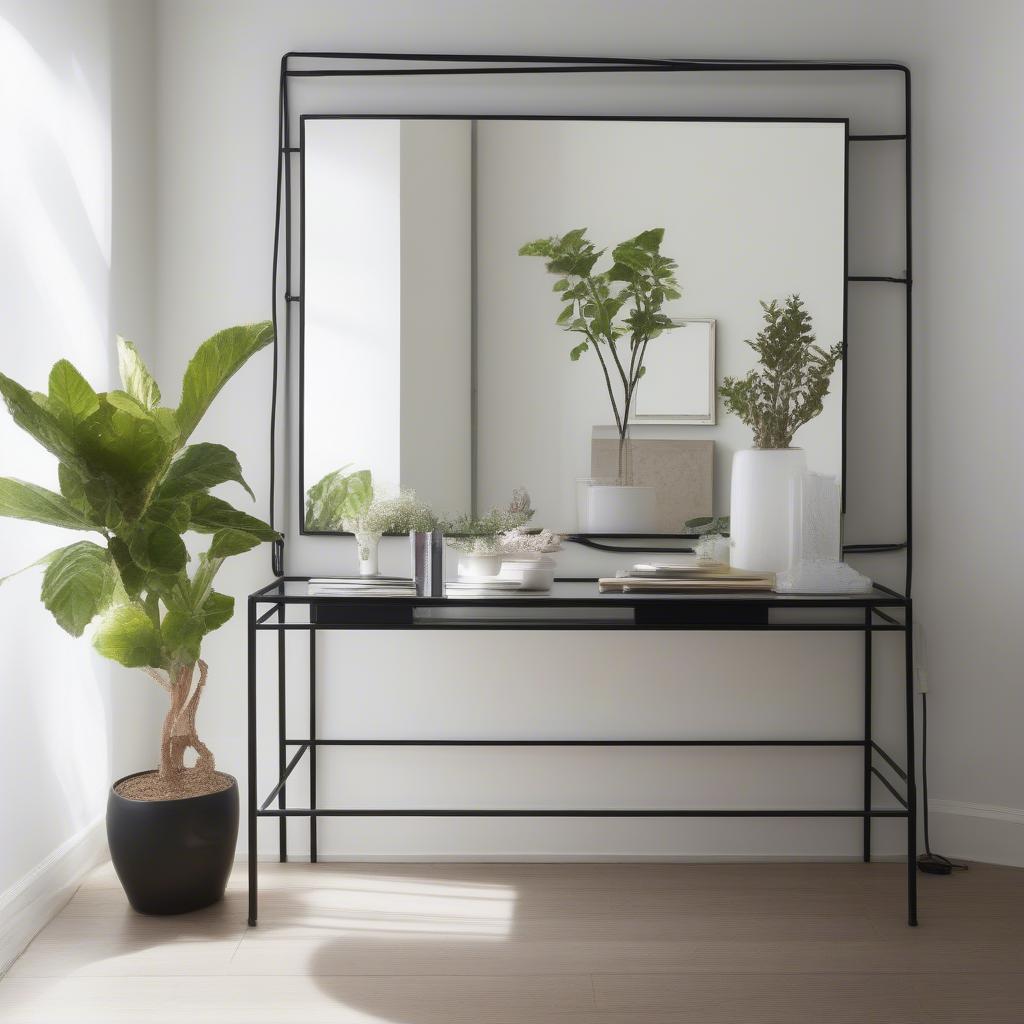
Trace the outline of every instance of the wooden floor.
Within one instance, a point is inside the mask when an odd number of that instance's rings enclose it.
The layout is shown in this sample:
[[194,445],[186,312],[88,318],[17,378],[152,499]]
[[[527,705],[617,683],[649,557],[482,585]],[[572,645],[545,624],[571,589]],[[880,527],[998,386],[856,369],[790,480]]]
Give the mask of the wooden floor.
[[721,1022],[954,1024],[1024,1022],[1024,871],[980,865],[949,878],[921,877],[921,927],[911,930],[904,925],[904,868],[897,864],[831,864],[291,865],[263,864],[260,927],[246,928],[244,870],[236,870],[227,900],[215,908],[175,918],[146,918],[131,912],[109,867],[99,869],[0,982],[0,1021],[14,1022],[216,1022],[444,1024],[717,1024]]

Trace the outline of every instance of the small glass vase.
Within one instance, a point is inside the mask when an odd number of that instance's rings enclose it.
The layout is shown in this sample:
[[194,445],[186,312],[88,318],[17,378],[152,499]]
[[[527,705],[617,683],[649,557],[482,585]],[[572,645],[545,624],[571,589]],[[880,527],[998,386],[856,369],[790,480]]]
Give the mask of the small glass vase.
[[379,572],[379,546],[382,534],[373,532],[355,532],[359,565],[359,576],[377,576]]

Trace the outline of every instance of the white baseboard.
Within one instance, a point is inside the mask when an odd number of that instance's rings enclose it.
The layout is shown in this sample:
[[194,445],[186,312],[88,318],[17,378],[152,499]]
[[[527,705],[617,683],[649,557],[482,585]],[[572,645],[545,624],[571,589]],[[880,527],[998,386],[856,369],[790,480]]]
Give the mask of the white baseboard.
[[948,800],[930,800],[929,804],[931,815],[931,844],[934,851],[950,857],[1018,867],[1024,867],[1024,810],[1015,808]]
[[104,820],[100,817],[64,842],[35,867],[0,895],[0,977],[2,977],[35,936],[70,899],[86,874],[108,856]]

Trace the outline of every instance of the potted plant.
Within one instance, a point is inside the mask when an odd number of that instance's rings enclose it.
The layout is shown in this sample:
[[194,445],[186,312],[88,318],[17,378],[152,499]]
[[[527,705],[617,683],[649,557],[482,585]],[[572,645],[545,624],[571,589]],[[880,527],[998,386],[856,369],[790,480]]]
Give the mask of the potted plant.
[[815,344],[811,317],[798,295],[790,295],[781,307],[777,301],[761,302],[765,324],[754,341],[745,341],[758,355],[761,371],[753,370],[741,379],[725,378],[719,390],[727,410],[736,414],[754,431],[754,449],[737,451],[733,457],[730,509],[730,538],[731,564],[741,569],[776,572],[786,569],[789,559],[790,484],[807,470],[804,450],[792,446],[795,431],[821,413],[833,371],[842,356],[842,343],[836,343],[826,351]]
[[409,489],[390,497],[375,497],[364,507],[343,522],[345,529],[354,533],[357,542],[361,575],[377,575],[379,543],[383,535],[399,535],[413,533],[430,533],[436,525],[437,519],[433,512]]
[[[160,732],[157,767],[114,782],[108,800],[107,829],[112,861],[133,907],[146,913],[176,913],[204,907],[222,897],[234,855],[238,824],[238,787],[234,777],[216,770],[213,754],[198,736],[195,716],[207,681],[208,666],[200,657],[202,638],[232,617],[234,599],[212,587],[224,560],[278,536],[267,524],[209,493],[214,486],[234,481],[250,492],[235,454],[222,444],[187,442],[212,401],[235,372],[274,337],[270,323],[228,328],[201,345],[187,366],[177,408],[162,407],[159,388],[131,343],[118,338],[119,366],[123,389],[97,393],[68,360],[61,360],[51,370],[47,394],[34,393],[0,373],[0,392],[15,422],[58,459],[59,493],[18,479],[0,478],[0,514],[93,534],[43,557],[42,601],[61,627],[76,637],[89,630],[97,652],[125,666],[144,670],[167,694],[170,705]],[[211,536],[208,548],[193,558],[182,539],[188,531]],[[185,765],[188,750],[194,751],[195,765]]]
[[544,257],[546,269],[558,278],[552,288],[563,305],[555,324],[579,338],[568,354],[576,362],[589,349],[599,364],[610,403],[618,438],[617,475],[610,487],[589,487],[586,520],[580,527],[593,532],[645,532],[655,530],[655,488],[635,486],[629,436],[636,386],[646,372],[645,358],[649,342],[677,325],[661,311],[665,301],[681,297],[675,276],[676,262],[660,252],[665,229],[653,228],[623,242],[612,249],[612,265],[602,272],[594,269],[606,250],[598,250],[586,236],[587,228],[578,228],[561,235],[529,242],[520,248],[519,255]]
[[466,514],[441,524],[441,530],[447,537],[449,545],[459,553],[458,575],[472,578],[491,577],[498,575],[503,559],[502,535],[523,527],[534,515],[529,494],[525,489],[519,488],[513,492],[513,498],[507,506],[500,508],[496,507],[481,516]]

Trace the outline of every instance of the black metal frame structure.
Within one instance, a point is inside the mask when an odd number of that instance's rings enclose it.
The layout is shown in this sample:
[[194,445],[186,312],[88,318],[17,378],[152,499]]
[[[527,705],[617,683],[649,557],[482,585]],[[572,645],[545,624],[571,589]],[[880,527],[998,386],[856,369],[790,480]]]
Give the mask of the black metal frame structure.
[[[906,510],[904,539],[892,542],[844,544],[844,552],[853,554],[904,551],[906,570],[905,594],[911,593],[912,553],[912,263],[911,80],[909,67],[895,62],[791,60],[740,60],[502,55],[414,54],[303,51],[286,53],[281,60],[279,86],[277,181],[272,286],[272,313],[275,329],[271,433],[270,517],[273,525],[275,516],[276,421],[279,356],[278,280],[283,219],[284,249],[284,333],[286,349],[291,351],[293,323],[292,306],[296,306],[300,344],[304,331],[304,269],[300,258],[298,288],[293,290],[293,160],[304,160],[303,146],[293,146],[290,83],[297,79],[341,79],[388,77],[649,73],[709,74],[717,72],[808,72],[859,72],[902,76],[905,119],[901,133],[847,133],[847,223],[849,219],[849,144],[902,142],[905,156],[905,269],[902,276],[849,274],[847,238],[843,326],[842,464],[844,509],[846,498],[846,450],[848,285],[852,283],[888,283],[905,288],[906,416],[905,422]],[[651,551],[650,545],[623,542],[653,540],[652,535],[615,535],[614,550]],[[300,353],[298,444],[302,461],[304,414],[302,398],[304,365]],[[272,571],[278,576],[285,572],[283,542],[272,547]],[[608,539],[597,535],[573,534],[567,539],[599,549]],[[694,538],[687,534],[657,534],[658,544]],[[713,116],[705,120],[768,121],[774,118]],[[305,495],[298,494],[299,535],[306,533],[302,510]],[[780,116],[773,120],[833,121],[842,119]],[[701,120],[697,118],[645,117],[637,114],[636,120]],[[299,491],[304,485],[299,471]]]
[[[917,925],[917,821],[912,606],[908,598],[878,584],[870,595],[824,596],[738,593],[691,595],[598,594],[595,581],[558,581],[552,596],[377,598],[309,595],[305,577],[284,577],[267,584],[248,598],[248,791],[249,925],[257,923],[258,865],[257,827],[261,817],[279,820],[279,858],[287,861],[287,819],[309,819],[310,861],[317,862],[317,821],[325,817],[467,817],[764,818],[769,817],[858,818],[863,820],[862,858],[871,861],[871,823],[874,818],[907,819],[907,912],[909,925]],[[320,738],[317,731],[317,631],[342,630],[613,630],[861,632],[864,638],[862,736],[848,739],[683,739],[521,739]],[[485,747],[780,747],[860,748],[863,752],[863,802],[860,808],[554,808],[320,807],[317,798],[317,756],[319,748],[356,746]],[[903,766],[873,739],[873,634],[895,631],[904,635],[907,763]],[[257,720],[260,689],[256,639],[263,630],[277,633],[277,783],[261,801],[258,783]],[[286,726],[287,687],[286,636],[295,631],[309,634],[308,736],[289,736]],[[286,798],[287,781],[304,757],[308,758],[310,806],[289,808]],[[877,778],[898,803],[896,807],[875,807],[872,800],[872,780]],[[529,618],[472,616],[480,608],[528,611]],[[627,615],[614,620],[587,617],[595,610],[612,608]],[[808,612],[831,612],[829,618],[793,619],[776,613]],[[431,616],[440,609],[457,614],[449,619]],[[288,617],[288,609],[305,610],[304,618]],[[289,592],[289,584],[298,584],[302,592]],[[896,775],[895,783],[883,771],[883,766]]]
[[[248,597],[248,762],[249,924],[257,923],[257,824],[262,817],[279,819],[279,857],[287,860],[287,819],[304,818],[309,820],[311,861],[317,859],[317,821],[323,817],[374,816],[595,817],[816,817],[863,819],[862,857],[871,860],[871,823],[874,818],[905,818],[907,823],[907,916],[909,925],[917,925],[916,851],[917,815],[913,673],[912,554],[912,258],[911,79],[908,67],[894,62],[706,60],[547,56],[304,52],[285,54],[280,68],[278,182],[273,263],[274,372],[270,444],[271,472],[270,522],[275,523],[276,424],[280,323],[278,304],[280,249],[284,245],[284,343],[291,350],[294,306],[302,323],[302,278],[293,291],[292,242],[292,163],[302,150],[292,144],[289,83],[296,78],[604,73],[855,72],[902,75],[905,125],[900,133],[848,134],[848,143],[902,142],[905,155],[905,272],[900,276],[847,274],[847,282],[892,284],[905,289],[906,426],[905,441],[906,491],[904,539],[887,543],[845,544],[845,553],[905,552],[905,585],[902,594],[878,584],[870,595],[838,596],[739,594],[695,596],[599,595],[593,580],[562,581],[552,596],[491,598],[393,598],[382,600],[288,592],[306,578],[284,576],[284,542],[275,545],[271,563],[276,579]],[[849,739],[693,739],[502,740],[389,738],[366,740],[318,737],[316,635],[319,630],[358,629],[520,629],[739,630],[861,632],[864,639],[862,736]],[[863,752],[863,800],[860,808],[697,809],[649,808],[320,808],[317,803],[317,752],[322,746],[621,746],[688,747],[707,746],[860,748]],[[906,762],[903,767],[873,739],[873,635],[879,631],[904,634]],[[257,780],[258,634],[263,630],[277,633],[277,784],[261,802]],[[309,723],[306,737],[287,736],[286,638],[291,631],[309,634]],[[308,758],[310,806],[287,807],[287,781],[304,757]],[[531,609],[532,618],[473,618],[467,609]],[[630,618],[612,622],[589,619],[583,613],[603,606],[628,611]],[[635,547],[601,543],[613,538],[573,537],[596,549],[656,551],[651,543]],[[874,807],[871,786],[876,777],[896,801],[896,807]],[[593,584],[588,591],[560,597],[559,587],[566,583]],[[669,541],[680,535],[615,536],[614,540]],[[462,618],[439,619],[422,613],[440,608],[455,610]],[[827,618],[793,619],[791,614],[805,610],[830,613]],[[305,619],[289,618],[288,610],[306,608]],[[374,63],[374,67],[345,67],[345,62]]]

